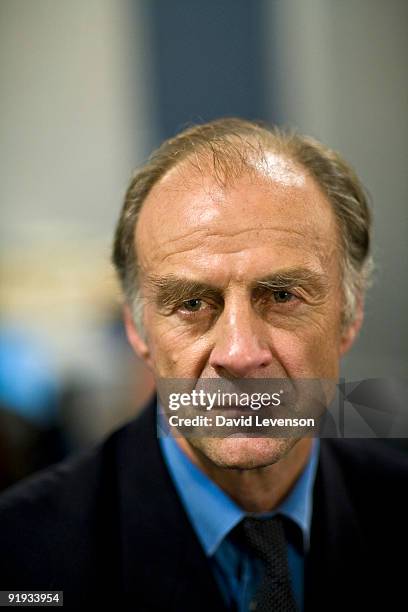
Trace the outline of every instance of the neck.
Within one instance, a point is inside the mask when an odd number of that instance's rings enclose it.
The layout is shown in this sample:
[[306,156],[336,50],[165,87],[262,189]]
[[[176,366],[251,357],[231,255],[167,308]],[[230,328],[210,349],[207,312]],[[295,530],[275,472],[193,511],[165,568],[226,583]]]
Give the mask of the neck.
[[279,461],[270,465],[251,469],[230,469],[216,465],[182,438],[177,438],[178,443],[191,460],[243,509],[247,512],[266,512],[274,510],[288,494],[301,474],[309,458],[312,444],[312,438],[303,438],[297,441]]

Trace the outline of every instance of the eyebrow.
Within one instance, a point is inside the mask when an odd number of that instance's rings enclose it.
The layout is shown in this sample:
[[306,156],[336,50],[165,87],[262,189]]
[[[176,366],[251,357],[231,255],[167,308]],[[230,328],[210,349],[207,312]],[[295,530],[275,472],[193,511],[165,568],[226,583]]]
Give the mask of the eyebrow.
[[218,302],[222,300],[222,289],[212,285],[170,274],[163,277],[159,277],[148,275],[146,279],[147,284],[155,293],[155,301],[157,305],[164,307],[168,307],[180,302],[193,298],[199,299],[204,297],[213,299]]
[[[224,291],[215,285],[170,274],[165,276],[148,275],[145,280],[147,285],[155,294],[154,300],[158,306],[167,307],[193,298],[197,299],[204,298],[211,299],[217,302],[222,302]],[[297,287],[304,289],[312,295],[322,297],[327,293],[328,285],[326,277],[322,274],[304,267],[293,267],[279,270],[259,279],[254,280],[250,285],[251,289],[263,289],[275,291]]]
[[264,287],[271,290],[278,290],[298,287],[310,290],[317,294],[323,294],[327,293],[328,287],[328,282],[327,277],[323,274],[304,267],[297,267],[280,270],[255,281],[254,284],[255,287]]

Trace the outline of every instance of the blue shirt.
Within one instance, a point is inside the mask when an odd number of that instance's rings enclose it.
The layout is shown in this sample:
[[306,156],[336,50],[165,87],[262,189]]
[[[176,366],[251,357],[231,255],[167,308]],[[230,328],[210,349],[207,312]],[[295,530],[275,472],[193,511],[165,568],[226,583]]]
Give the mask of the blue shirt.
[[[159,441],[166,464],[185,509],[206,555],[210,560],[216,579],[226,602],[227,606],[236,605],[239,612],[248,612],[263,570],[261,561],[244,553],[228,538],[228,534],[246,515],[245,511],[240,507],[189,459],[171,435],[160,436]],[[300,609],[303,609],[303,586],[304,554],[308,550],[309,544],[312,510],[312,497],[319,450],[319,440],[314,438],[308,462],[288,496],[284,500],[274,511],[259,516],[272,516],[279,513],[291,520],[300,529],[301,539],[300,546],[288,539],[288,562],[294,595]]]

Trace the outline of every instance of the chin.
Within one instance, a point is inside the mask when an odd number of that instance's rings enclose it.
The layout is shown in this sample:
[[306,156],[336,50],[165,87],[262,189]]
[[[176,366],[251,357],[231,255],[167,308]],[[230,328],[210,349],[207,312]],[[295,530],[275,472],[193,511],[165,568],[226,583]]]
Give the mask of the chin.
[[190,444],[195,448],[204,459],[221,468],[230,469],[246,470],[257,469],[275,464],[285,457],[297,442],[299,438],[263,438],[239,437],[231,436],[224,438],[195,438],[189,440]]

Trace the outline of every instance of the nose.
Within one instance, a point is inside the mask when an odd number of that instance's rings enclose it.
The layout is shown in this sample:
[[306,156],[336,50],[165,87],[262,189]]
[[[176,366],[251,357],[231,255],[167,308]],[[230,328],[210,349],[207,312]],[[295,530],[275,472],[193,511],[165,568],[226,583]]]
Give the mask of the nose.
[[231,306],[227,309],[226,304],[222,314],[218,319],[215,330],[216,336],[215,344],[210,355],[209,364],[217,371],[221,370],[237,378],[241,378],[255,376],[257,370],[266,368],[272,363],[273,355],[266,341],[264,323],[258,319],[249,304]]

